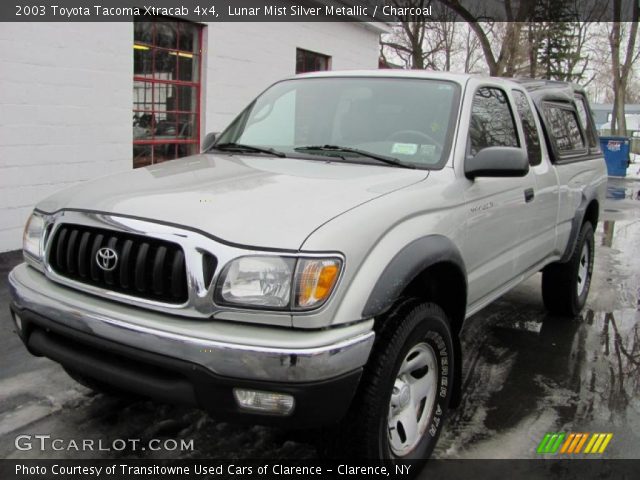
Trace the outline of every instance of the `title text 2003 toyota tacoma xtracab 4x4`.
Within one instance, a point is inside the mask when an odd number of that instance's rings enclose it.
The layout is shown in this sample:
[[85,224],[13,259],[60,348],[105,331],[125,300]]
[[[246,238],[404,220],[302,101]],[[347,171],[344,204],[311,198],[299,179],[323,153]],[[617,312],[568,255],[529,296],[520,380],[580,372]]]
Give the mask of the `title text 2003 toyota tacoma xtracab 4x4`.
[[459,335],[463,320],[541,269],[543,298],[549,311],[573,316],[584,306],[589,288],[594,254],[594,233],[606,188],[606,171],[585,93],[570,84],[428,73],[380,71],[312,74],[275,83],[250,104],[202,154],[101,179],[63,191],[38,204],[24,232],[24,263],[10,273],[13,314],[17,331],[31,353],[55,359],[79,382],[99,387],[107,385],[164,400],[195,405],[220,416],[299,426],[340,425],[345,454],[391,459],[425,458],[433,450],[447,411],[460,398],[461,358]]

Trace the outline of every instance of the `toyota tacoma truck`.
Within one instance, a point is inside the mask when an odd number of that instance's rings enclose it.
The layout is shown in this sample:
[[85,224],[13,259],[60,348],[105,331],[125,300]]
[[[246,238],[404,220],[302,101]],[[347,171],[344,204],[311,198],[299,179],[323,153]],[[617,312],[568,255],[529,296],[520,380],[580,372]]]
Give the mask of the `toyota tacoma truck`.
[[605,194],[607,175],[588,101],[582,89],[569,83],[422,72],[356,71],[307,74],[277,82],[256,98],[219,136],[207,136],[202,154],[110,176],[70,188],[38,203],[24,230],[24,262],[10,273],[11,309],[17,332],[31,354],[56,360],[78,381],[97,389],[111,387],[165,401],[197,406],[220,418],[297,427],[321,427],[337,432],[335,445],[346,445],[340,453],[390,461],[426,458],[434,448],[448,410],[456,406],[461,394],[461,329],[466,319],[529,277],[541,271],[544,305],[558,317],[577,315],[586,303],[594,258],[594,233]]

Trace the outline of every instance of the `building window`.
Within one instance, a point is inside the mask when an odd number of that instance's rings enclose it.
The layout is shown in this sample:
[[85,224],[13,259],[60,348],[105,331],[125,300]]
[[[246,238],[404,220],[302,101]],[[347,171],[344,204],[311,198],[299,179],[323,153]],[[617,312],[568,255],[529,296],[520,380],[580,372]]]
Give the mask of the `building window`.
[[321,54],[298,48],[296,52],[296,74],[317,71],[325,71],[330,69],[330,63],[331,57]]
[[133,167],[137,168],[193,154],[199,152],[200,114],[200,66],[202,32],[201,27],[186,21],[145,20],[134,21],[133,132]]

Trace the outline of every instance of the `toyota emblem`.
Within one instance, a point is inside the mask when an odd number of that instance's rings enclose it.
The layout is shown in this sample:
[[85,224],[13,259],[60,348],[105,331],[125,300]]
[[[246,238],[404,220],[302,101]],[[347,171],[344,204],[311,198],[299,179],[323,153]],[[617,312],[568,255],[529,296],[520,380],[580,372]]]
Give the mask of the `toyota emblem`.
[[96,263],[102,270],[107,271],[111,271],[115,269],[117,265],[118,261],[118,256],[116,252],[112,249],[107,247],[103,247],[97,251],[96,258]]

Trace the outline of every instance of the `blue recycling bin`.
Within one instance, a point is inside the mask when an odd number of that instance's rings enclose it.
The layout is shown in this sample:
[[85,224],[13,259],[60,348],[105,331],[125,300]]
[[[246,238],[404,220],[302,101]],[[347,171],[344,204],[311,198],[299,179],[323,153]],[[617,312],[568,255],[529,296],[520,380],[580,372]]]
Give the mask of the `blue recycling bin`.
[[606,163],[609,176],[625,177],[629,163],[630,143],[629,138],[618,136],[608,136],[604,137],[600,137],[600,142],[601,148],[604,153]]

